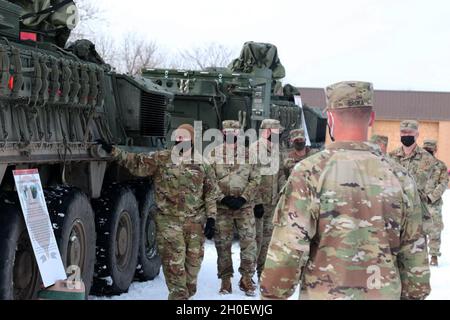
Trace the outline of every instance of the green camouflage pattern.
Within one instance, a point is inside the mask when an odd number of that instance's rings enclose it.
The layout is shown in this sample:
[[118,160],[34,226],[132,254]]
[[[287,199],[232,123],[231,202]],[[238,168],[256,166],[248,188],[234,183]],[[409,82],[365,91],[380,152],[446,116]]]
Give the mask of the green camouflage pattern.
[[300,299],[423,299],[430,293],[429,272],[426,242],[422,228],[423,209],[415,183],[404,168],[387,159],[366,143],[338,142],[329,145],[327,149],[300,162],[294,169],[283,191],[275,212],[274,222],[275,226],[262,278],[261,293],[264,299],[285,299],[292,295],[297,284],[301,282]]
[[[220,199],[226,196],[244,197],[247,201],[240,210],[233,210],[218,202],[218,213],[216,219],[216,228],[215,241],[218,257],[218,277],[222,279],[233,276],[234,271],[233,269],[231,248],[234,235],[234,225],[239,235],[241,254],[241,263],[239,271],[242,275],[253,276],[255,268],[256,258],[255,221],[253,210],[255,195],[261,181],[260,171],[256,164],[249,164],[247,151],[245,157],[247,161],[245,164],[239,164],[237,148],[233,145],[222,144],[217,148],[213,154],[215,156],[217,152],[221,150],[223,156],[222,163],[213,162],[212,167],[215,173],[221,194]],[[227,151],[235,156],[231,161],[227,161]],[[230,124],[225,127],[229,129]]]
[[[219,189],[219,200],[226,196],[242,197],[246,199],[247,201],[243,208],[252,207],[256,193],[255,190],[257,190],[261,181],[261,177],[259,169],[256,164],[250,164],[248,160],[248,151],[246,154],[246,164],[239,164],[237,148],[233,145],[222,144],[217,148],[213,154],[214,157],[221,148],[223,157],[221,164],[213,161],[211,165],[215,174],[215,175]],[[234,155],[233,159],[229,160],[226,158],[227,152]],[[228,209],[225,205],[218,203],[217,206],[223,209]]]
[[367,82],[353,81],[346,81],[342,82],[339,82],[329,86],[325,89],[327,104],[327,110],[350,108],[369,107],[373,106],[374,91],[372,83]]
[[[260,219],[256,219],[256,231],[257,253],[257,269],[258,275],[260,275],[264,267],[265,260],[267,255],[268,247],[271,237],[273,229],[273,210],[279,198],[279,194],[285,182],[285,177],[283,171],[283,158],[281,150],[279,150],[278,158],[279,162],[279,167],[276,174],[270,175],[265,175],[261,174],[261,182],[256,192],[255,204],[263,204],[264,208],[264,216]],[[271,145],[266,139],[260,139],[250,146],[250,157],[258,154],[259,148],[263,148],[270,158],[272,155]],[[257,166],[262,170],[271,166],[269,165],[263,165],[260,161]]]
[[211,166],[204,161],[200,164],[192,163],[188,163],[174,164],[171,159],[171,150],[160,151],[150,154],[141,153],[139,154],[126,152],[118,148],[114,148],[112,154],[114,158],[118,161],[118,164],[128,169],[133,176],[144,177],[153,176],[155,186],[156,202],[157,207],[161,210],[161,214],[165,215],[189,218],[194,218],[196,222],[201,222],[205,221],[207,217],[215,217],[217,210],[216,202],[219,196],[219,192],[214,171]]
[[[279,159],[279,167],[276,174],[270,175],[265,175],[261,174],[261,181],[258,190],[254,193],[256,194],[255,203],[256,204],[276,205],[278,201],[280,192],[285,182],[285,179],[283,171],[283,162],[284,164],[281,148],[280,148],[278,157]],[[264,168],[268,168],[270,167],[269,163],[264,165],[253,158],[259,154],[260,147],[266,152],[269,158],[272,156],[271,144],[267,140],[263,139],[259,139],[259,140],[250,146],[250,158],[251,163],[257,162],[260,170]]]
[[314,149],[306,149],[306,153],[304,155],[300,155],[295,151],[297,150],[290,150],[286,157],[285,157],[283,165],[284,174],[287,180],[291,173],[294,167],[297,163],[318,152],[318,150]]
[[261,129],[276,129],[283,130],[283,128],[279,120],[271,119],[264,119],[261,124]]
[[387,147],[388,143],[388,137],[383,135],[373,134],[370,140],[370,141],[374,143],[381,144]]
[[405,130],[409,130],[418,131],[419,127],[419,125],[418,121],[414,120],[405,120],[400,123],[400,131]]
[[424,139],[423,148],[429,150],[430,150],[434,152],[437,150],[437,141],[435,140],[430,139],[426,139],[425,141]]
[[305,139],[305,133],[304,129],[295,129],[290,131],[289,136],[290,141],[292,142],[296,140],[300,140],[304,141]]
[[262,218],[256,220],[256,242],[257,246],[256,257],[256,268],[258,277],[260,277],[263,271],[266,260],[270,242],[272,235],[274,227],[273,223],[274,211],[275,206],[268,204],[264,204],[264,214]]
[[255,219],[252,206],[246,206],[245,208],[235,210],[219,208],[216,220],[216,231],[214,239],[217,252],[218,278],[222,279],[232,277],[234,273],[232,258],[232,244],[234,236],[234,225],[239,236],[240,252],[240,262],[239,273],[243,276],[247,276],[252,277],[255,271],[256,259]]
[[389,157],[406,169],[410,175],[414,178],[423,204],[427,209],[424,214],[424,221],[425,225],[423,229],[427,230],[431,225],[431,218],[430,213],[431,209],[429,204],[430,200],[435,201],[434,188],[434,182],[437,178],[432,176],[437,174],[433,169],[436,164],[436,159],[426,151],[417,145],[410,155],[406,156],[402,147],[399,148],[389,153]]
[[194,219],[184,219],[180,217],[175,217],[162,214],[157,214],[155,219],[156,223],[158,251],[161,257],[162,265],[165,281],[169,291],[168,300],[186,300],[195,295],[197,288],[197,278],[204,255],[204,244],[205,238],[203,232],[204,228],[203,224],[199,223]]
[[222,127],[224,130],[229,129],[233,130],[237,130],[241,129],[241,123],[240,125],[239,121],[233,120],[226,120],[222,122]]
[[430,197],[432,200],[436,200],[430,204],[430,208],[431,222],[432,227],[428,232],[428,238],[429,254],[432,256],[440,256],[441,254],[440,250],[441,242],[441,233],[444,228],[443,220],[442,215],[442,208],[443,204],[442,197],[443,193],[447,190],[449,181],[448,172],[447,166],[440,160],[436,159],[437,163],[434,168],[435,173],[433,175],[435,188]]

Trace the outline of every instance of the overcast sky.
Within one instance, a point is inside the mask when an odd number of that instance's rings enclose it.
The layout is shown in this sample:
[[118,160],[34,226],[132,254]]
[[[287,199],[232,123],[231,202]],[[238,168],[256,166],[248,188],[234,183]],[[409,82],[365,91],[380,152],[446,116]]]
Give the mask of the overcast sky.
[[97,28],[112,34],[119,39],[127,32],[137,32],[157,42],[168,55],[184,49],[212,42],[220,43],[234,49],[237,56],[245,41],[271,42],[278,47],[280,59],[286,70],[285,83],[289,82],[297,86],[320,87],[342,80],[363,80],[373,82],[376,89],[389,89],[443,91],[450,91],[450,1],[442,0],[306,0],[228,0],[224,1],[212,0],[95,0],[104,11],[105,22]]

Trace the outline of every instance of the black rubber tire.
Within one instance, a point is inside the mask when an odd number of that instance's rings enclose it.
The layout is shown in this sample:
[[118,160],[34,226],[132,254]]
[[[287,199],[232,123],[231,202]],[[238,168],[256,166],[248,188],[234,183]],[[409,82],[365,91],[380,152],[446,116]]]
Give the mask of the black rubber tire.
[[[35,299],[41,284],[39,272],[22,213],[20,208],[20,204],[16,194],[3,193],[0,197],[0,300],[10,300],[17,299],[28,300]],[[29,277],[26,289],[19,291],[14,282],[15,275],[17,268],[24,269]],[[16,265],[17,261],[22,261],[21,266]],[[19,254],[25,252],[24,256]]]
[[[126,293],[133,280],[138,259],[140,224],[139,211],[137,201],[131,189],[125,186],[118,184],[113,184],[104,190],[102,197],[93,201],[93,205],[96,215],[97,245],[95,275],[92,293],[98,295],[110,295]],[[120,250],[125,251],[125,256],[117,258],[116,255],[121,253]],[[118,237],[125,241],[121,243],[116,241]],[[128,239],[124,240],[124,229],[128,230],[125,235]],[[123,223],[125,223],[127,228],[123,228]]]
[[154,186],[153,183],[144,182],[146,183],[136,189],[135,194],[139,202],[140,218],[140,240],[138,262],[135,277],[137,280],[142,282],[152,280],[159,275],[161,266],[161,259],[157,251],[156,232],[155,215],[157,211],[155,200]]
[[[55,187],[44,190],[45,196],[50,217],[64,266],[66,270],[69,274],[75,271],[67,269],[71,265],[78,266],[81,270],[81,277],[86,289],[86,298],[90,291],[93,279],[95,260],[95,248],[94,244],[96,240],[94,213],[88,198],[83,192],[75,188],[61,187]],[[75,253],[71,258],[70,253]]]

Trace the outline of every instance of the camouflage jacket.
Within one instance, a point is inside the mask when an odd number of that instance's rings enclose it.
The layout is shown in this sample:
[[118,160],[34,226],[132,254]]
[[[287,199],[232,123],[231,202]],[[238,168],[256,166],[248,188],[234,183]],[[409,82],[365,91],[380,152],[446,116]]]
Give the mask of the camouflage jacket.
[[155,185],[156,195],[156,204],[162,214],[186,218],[193,218],[197,221],[203,221],[205,217],[215,217],[217,210],[216,203],[218,196],[218,188],[216,182],[214,171],[210,165],[203,162],[202,164],[188,163],[174,164],[171,159],[171,150],[166,150],[157,152],[150,154],[141,154],[129,153],[118,148],[113,148],[113,155],[120,165],[128,169],[133,176],[144,177],[153,176]]
[[430,291],[426,241],[422,229],[422,208],[416,185],[405,169],[381,156],[365,143],[337,142],[329,145],[327,149],[304,160],[295,167],[282,193],[281,198],[275,210],[274,230],[262,278],[261,291],[263,298],[285,299],[292,295],[298,282],[302,282],[300,299],[424,299]]
[[[228,151],[233,152],[234,156],[231,161],[226,158],[227,150],[225,144],[216,148],[214,156],[218,150],[222,149],[222,163],[212,162],[212,167],[214,170],[221,193],[219,200],[226,196],[233,196],[238,197],[240,196],[246,199],[247,201],[243,208],[253,206],[255,195],[261,181],[261,178],[259,170],[255,164],[250,164],[248,160],[248,152],[244,155],[244,159],[239,159],[237,150],[232,149]],[[222,208],[228,208],[220,203],[217,205]],[[239,160],[246,161],[240,165]]]
[[436,159],[438,163],[434,167],[434,171],[432,177],[434,187],[428,195],[428,197],[433,205],[442,206],[443,204],[442,197],[444,193],[448,187],[449,180],[447,167],[445,163],[438,159]]
[[263,139],[261,139],[250,146],[249,153],[250,163],[256,163],[261,173],[261,182],[257,191],[256,192],[255,204],[274,205],[278,202],[280,192],[285,182],[285,177],[283,171],[283,159],[281,147],[277,152],[273,152],[270,145]]
[[310,156],[311,156],[319,151],[317,150],[313,149],[309,149],[306,154],[302,156],[299,156],[295,150],[290,150],[290,152],[285,157],[283,165],[284,172],[286,179],[288,178],[292,171],[292,170],[297,163]]
[[421,147],[417,146],[409,156],[405,156],[402,146],[388,154],[395,161],[405,168],[406,168],[410,175],[415,179],[421,198],[424,203],[428,203],[427,196],[430,196],[434,188],[433,182],[437,179],[432,177],[434,173],[433,167],[436,163],[436,159],[423,149]]

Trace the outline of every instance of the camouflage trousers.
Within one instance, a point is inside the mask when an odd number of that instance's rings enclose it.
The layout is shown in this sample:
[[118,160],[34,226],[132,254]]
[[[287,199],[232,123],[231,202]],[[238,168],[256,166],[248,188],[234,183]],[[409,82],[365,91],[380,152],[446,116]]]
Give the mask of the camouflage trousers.
[[203,233],[204,229],[203,224],[189,219],[184,220],[176,217],[158,214],[156,217],[156,226],[158,249],[161,257],[164,276],[169,292],[168,300],[186,300],[195,295],[197,288],[197,278],[204,255],[204,244],[205,238]]
[[248,276],[252,277],[255,271],[256,259],[255,220],[252,207],[248,207],[240,210],[234,210],[219,208],[216,218],[216,233],[214,238],[218,257],[217,261],[218,267],[218,277],[221,279],[232,277],[234,273],[232,259],[232,243],[234,236],[234,227],[235,225],[239,236],[240,248],[240,266],[239,271],[242,276]]
[[440,256],[441,254],[440,250],[441,242],[441,233],[444,227],[442,216],[442,204],[435,205],[429,206],[429,209],[431,217],[431,225],[427,229],[427,237],[428,241],[429,253],[432,256]]
[[257,269],[258,276],[259,278],[263,270],[267,255],[269,246],[274,228],[273,223],[275,205],[264,205],[264,216],[260,219],[256,219],[256,231],[257,253]]

